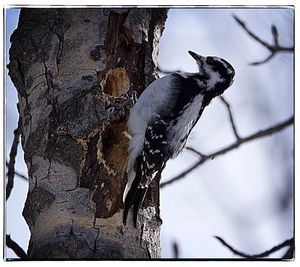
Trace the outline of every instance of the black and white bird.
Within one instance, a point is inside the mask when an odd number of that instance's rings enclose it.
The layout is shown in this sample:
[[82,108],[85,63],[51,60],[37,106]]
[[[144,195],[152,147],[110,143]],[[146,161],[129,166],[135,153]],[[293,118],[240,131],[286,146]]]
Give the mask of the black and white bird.
[[138,212],[144,200],[149,185],[155,177],[159,177],[168,160],[177,156],[184,147],[188,137],[191,131],[199,119],[204,109],[214,97],[220,95],[232,84],[235,73],[234,68],[225,60],[221,58],[213,56],[204,57],[189,50],[189,53],[196,61],[199,71],[195,73],[188,73],[184,72],[172,73],[154,81],[145,89],[131,110],[128,122],[128,131],[132,138],[129,144],[129,159],[127,167],[128,180],[123,197],[124,204],[123,223],[126,224],[127,217],[130,209],[133,207],[133,212],[134,226],[136,226]]

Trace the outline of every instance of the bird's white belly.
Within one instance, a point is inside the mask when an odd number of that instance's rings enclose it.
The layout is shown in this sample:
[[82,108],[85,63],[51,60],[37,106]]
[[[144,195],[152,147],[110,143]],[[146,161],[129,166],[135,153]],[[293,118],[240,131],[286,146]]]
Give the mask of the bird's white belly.
[[179,117],[174,125],[170,125],[168,137],[168,141],[170,145],[170,149],[173,151],[177,151],[180,152],[183,148],[185,144],[187,135],[189,134],[192,129],[200,111],[203,99],[203,96],[204,95],[200,94],[195,97],[194,97],[193,101],[185,106],[181,114],[179,114]]

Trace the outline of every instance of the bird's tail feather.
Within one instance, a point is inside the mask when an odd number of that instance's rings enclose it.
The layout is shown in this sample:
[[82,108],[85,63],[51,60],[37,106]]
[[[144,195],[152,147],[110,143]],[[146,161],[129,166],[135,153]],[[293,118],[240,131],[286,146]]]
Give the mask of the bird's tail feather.
[[143,187],[145,188],[138,188],[138,190],[137,190],[133,206],[133,215],[134,227],[136,227],[137,221],[138,212],[142,205],[146,194],[148,189],[148,187]]
[[135,197],[136,191],[131,188],[130,188],[125,198],[124,204],[123,219],[123,224],[126,225],[127,217],[130,209],[133,205],[133,202]]
[[124,205],[123,220],[123,224],[126,225],[126,221],[128,216],[129,211],[133,206],[133,215],[134,227],[136,227],[137,218],[138,212],[141,207],[147,192],[148,187],[147,186],[143,187],[141,187],[140,183],[142,178],[142,174],[140,166],[140,163],[141,158],[139,157],[135,165],[140,167],[135,168],[137,172],[131,172],[129,175],[130,180],[127,189],[125,190],[129,192],[125,195]]
[[143,188],[137,187],[138,186],[134,187],[132,184],[132,186],[128,192],[128,193],[125,199],[123,217],[123,224],[126,225],[126,223],[128,215],[130,208],[134,207],[133,208],[133,215],[134,227],[136,227],[137,218],[138,212],[141,207],[148,189],[147,187]]

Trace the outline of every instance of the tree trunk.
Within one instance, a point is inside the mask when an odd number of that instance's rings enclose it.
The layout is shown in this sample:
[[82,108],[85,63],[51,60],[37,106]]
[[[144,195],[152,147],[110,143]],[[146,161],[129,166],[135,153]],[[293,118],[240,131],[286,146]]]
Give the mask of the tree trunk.
[[10,52],[9,74],[17,89],[19,98],[18,108],[21,121],[22,142],[30,181],[28,194],[23,213],[31,232],[28,254],[31,258],[95,259],[100,258],[160,258],[160,249],[159,184],[153,184],[140,213],[137,228],[133,227],[132,220],[129,219],[125,227],[122,223],[123,204],[122,199],[123,191],[127,180],[126,167],[128,156],[128,137],[124,134],[129,113],[130,99],[124,94],[130,89],[136,90],[138,96],[149,83],[156,78],[156,62],[158,51],[158,42],[163,30],[167,14],[167,9],[32,9],[26,8],[21,10],[18,28],[11,37],[12,45]]

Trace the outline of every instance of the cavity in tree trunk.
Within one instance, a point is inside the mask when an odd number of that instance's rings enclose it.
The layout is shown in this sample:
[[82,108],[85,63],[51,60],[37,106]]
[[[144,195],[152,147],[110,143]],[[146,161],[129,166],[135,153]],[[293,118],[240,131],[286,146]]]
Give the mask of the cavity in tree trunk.
[[12,45],[10,52],[9,74],[18,92],[19,101],[18,106],[21,122],[22,145],[28,170],[29,181],[29,190],[23,213],[31,232],[28,254],[30,258],[62,258],[66,259],[107,258],[156,258],[160,256],[160,247],[159,238],[161,221],[159,215],[159,184],[154,182],[150,189],[143,208],[140,212],[137,228],[133,227],[132,220],[128,220],[126,227],[122,223],[122,196],[126,181],[126,166],[128,158],[128,139],[124,133],[129,112],[128,97],[124,94],[129,90],[136,90],[138,96],[156,77],[156,65],[159,39],[162,33],[167,14],[167,9],[35,9],[23,8],[21,12],[18,27],[11,37]]

